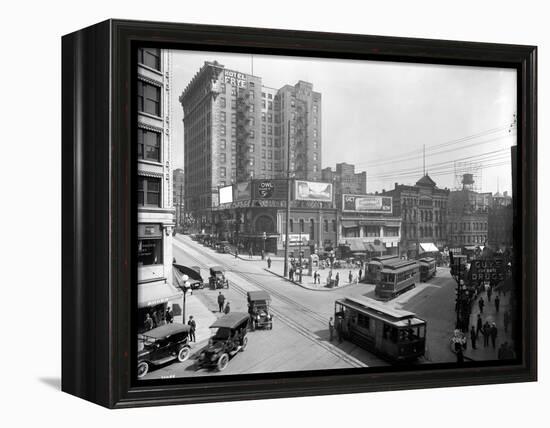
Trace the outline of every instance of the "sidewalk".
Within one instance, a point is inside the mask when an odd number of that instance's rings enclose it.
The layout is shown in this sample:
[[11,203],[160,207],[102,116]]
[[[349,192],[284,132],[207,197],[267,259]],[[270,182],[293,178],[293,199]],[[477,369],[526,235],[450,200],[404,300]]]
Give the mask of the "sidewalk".
[[[195,334],[197,343],[209,339],[211,333],[209,327],[216,320],[216,316],[200,301],[198,297],[191,294],[186,295],[186,307],[185,314],[186,318],[185,323],[186,324],[191,314],[196,321],[197,327]],[[182,323],[182,315],[180,311],[178,315],[174,315],[174,323]]]
[[498,359],[498,350],[502,343],[506,342],[513,347],[514,343],[511,333],[511,325],[508,326],[508,331],[504,332],[504,313],[510,309],[510,292],[506,293],[506,297],[502,292],[499,297],[500,299],[499,313],[496,312],[496,308],[494,302],[498,292],[492,292],[491,301],[489,302],[486,292],[481,292],[473,304],[472,311],[470,318],[470,326],[476,327],[478,313],[480,314],[478,302],[480,297],[483,298],[485,304],[481,317],[483,324],[487,321],[489,324],[496,323],[497,329],[497,337],[494,349],[490,338],[488,346],[484,346],[484,338],[480,331],[476,343],[476,349],[473,349],[469,332],[467,335],[468,345],[467,349],[464,353],[464,356],[475,361],[492,360]]
[[299,274],[296,272],[294,276],[295,280],[293,282],[288,278],[283,276],[284,270],[284,262],[282,258],[278,260],[272,260],[271,268],[267,268],[267,261],[263,270],[304,288],[317,291],[332,291],[352,285],[357,284],[358,269],[352,269],[353,280],[350,284],[348,276],[350,269],[332,269],[332,278],[335,278],[336,273],[339,273],[339,286],[330,288],[326,287],[328,274],[329,274],[330,268],[320,269],[316,270],[320,275],[320,283],[314,283],[313,276],[307,275],[302,275],[302,283],[298,282]]

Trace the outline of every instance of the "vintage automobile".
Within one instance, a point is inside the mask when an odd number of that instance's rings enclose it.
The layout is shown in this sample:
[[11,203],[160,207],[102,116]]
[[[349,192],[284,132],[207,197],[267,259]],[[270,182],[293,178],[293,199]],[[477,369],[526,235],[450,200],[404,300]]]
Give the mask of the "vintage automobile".
[[227,241],[221,241],[217,243],[216,250],[219,253],[229,253],[230,251],[230,243]]
[[138,359],[137,372],[138,378],[144,377],[149,371],[151,367],[161,365],[171,361],[177,361],[182,362],[188,359],[191,353],[188,336],[190,329],[188,325],[169,323],[145,332],[138,335]]
[[175,268],[183,275],[187,275],[189,278],[189,283],[192,290],[204,288],[205,284],[203,279],[201,275],[200,266],[192,266],[188,267],[174,263],[173,266]]
[[249,291],[247,294],[248,306],[248,310],[250,317],[250,326],[252,331],[258,328],[272,329],[273,321],[272,316],[269,311],[269,305],[271,298],[269,294],[265,291]]
[[249,314],[236,312],[224,315],[211,325],[210,328],[217,329],[210,339],[208,345],[201,349],[195,367],[197,370],[203,368],[215,369],[222,371],[227,367],[229,360],[239,352],[245,350],[248,342],[247,333],[249,318]]
[[229,288],[229,282],[225,276],[225,269],[220,266],[210,266],[210,272],[209,285],[210,289],[214,289]]

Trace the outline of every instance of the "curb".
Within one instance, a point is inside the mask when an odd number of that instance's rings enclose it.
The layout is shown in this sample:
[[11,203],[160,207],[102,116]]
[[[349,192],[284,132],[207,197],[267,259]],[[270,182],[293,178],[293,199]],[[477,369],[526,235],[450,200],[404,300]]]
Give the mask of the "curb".
[[292,281],[289,279],[282,275],[272,271],[266,268],[263,269],[263,270],[278,277],[283,279],[288,282],[292,283],[303,288],[311,291],[326,292],[330,292],[345,288],[352,285],[357,285],[354,283],[350,283],[336,287],[332,288],[324,288],[310,287],[300,283],[296,281]]

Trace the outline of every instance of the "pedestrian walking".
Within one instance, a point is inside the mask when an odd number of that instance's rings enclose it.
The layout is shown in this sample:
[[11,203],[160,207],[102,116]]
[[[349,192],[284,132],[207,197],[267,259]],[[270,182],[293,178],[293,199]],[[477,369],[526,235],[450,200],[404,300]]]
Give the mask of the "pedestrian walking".
[[496,341],[498,333],[498,330],[496,324],[494,322],[490,328],[490,336],[492,344],[493,349],[497,348],[496,347]]
[[234,257],[237,258],[238,258],[238,248],[235,248],[235,253]]
[[492,288],[490,285],[487,289],[487,294],[488,302],[492,301],[491,300],[492,292]]
[[269,270],[271,267],[272,261],[269,255],[267,259],[267,264]]
[[223,292],[219,292],[219,295],[217,296],[217,300],[219,308],[219,309],[220,314],[223,310],[224,305],[225,301],[225,296],[221,293]]
[[337,272],[335,276],[335,286],[338,286],[339,282],[339,272]]
[[154,327],[158,327],[160,324],[160,319],[159,315],[157,311],[154,311],[152,317],[153,322],[154,326]]
[[482,315],[478,314],[477,319],[477,325],[476,332],[476,336],[479,335],[480,331],[482,331],[482,327],[483,323],[482,322],[481,316]]
[[482,332],[484,340],[484,347],[490,346],[489,345],[489,339],[491,331],[491,328],[488,322],[486,322],[483,327]]
[[478,302],[480,313],[481,314],[483,314],[484,302],[483,298],[481,297],[480,297]]
[[189,317],[188,326],[190,327],[189,336],[190,341],[195,342],[196,342],[195,333],[196,327],[196,323],[193,316],[192,315]]
[[263,249],[261,252],[261,260],[264,260],[265,258],[265,253]]
[[173,323],[173,314],[172,310],[170,306],[167,306],[167,309],[165,314],[165,318],[167,323]]
[[153,321],[149,313],[147,313],[145,317],[144,326],[146,331],[153,329],[154,325]]
[[249,250],[249,259],[252,259],[253,252],[251,247]]
[[353,281],[353,276],[351,271],[350,269],[348,277],[349,279],[349,283],[352,283]]
[[230,303],[228,300],[225,305],[224,312],[225,314],[229,314],[230,312]]
[[495,308],[495,309],[497,313],[499,312],[500,300],[499,296],[497,295],[494,300]]
[[508,326],[510,322],[510,318],[509,311],[505,311],[504,316],[504,330],[506,334],[508,331]]
[[292,281],[294,281],[294,269],[291,267],[289,271],[289,279]]
[[334,322],[332,317],[330,317],[328,325],[329,327],[329,339],[332,343],[333,339],[334,327]]
[[362,269],[359,269],[358,276],[358,282],[360,282],[362,277]]
[[472,325],[470,332],[471,343],[472,345],[472,349],[476,349],[477,333],[475,327]]

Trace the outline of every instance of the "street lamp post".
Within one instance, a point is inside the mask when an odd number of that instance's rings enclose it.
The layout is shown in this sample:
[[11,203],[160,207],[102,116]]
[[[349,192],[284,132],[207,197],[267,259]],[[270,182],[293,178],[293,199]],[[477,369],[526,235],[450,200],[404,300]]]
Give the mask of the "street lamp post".
[[284,262],[284,276],[287,277],[288,275],[288,256],[289,234],[290,208],[290,204],[291,184],[290,161],[291,158],[290,153],[290,121],[288,121],[287,132],[287,192],[286,211],[285,234]]
[[186,304],[186,295],[188,290],[190,289],[189,278],[187,275],[182,275],[181,279],[181,283],[179,280],[178,283],[178,288],[182,291],[183,295],[182,304],[182,324],[185,324],[185,320],[186,316],[185,312]]

